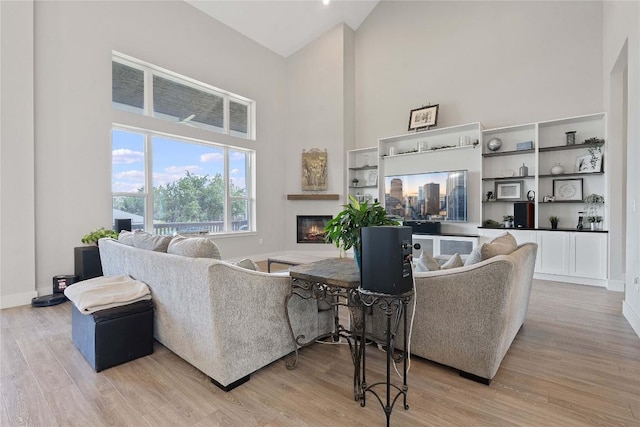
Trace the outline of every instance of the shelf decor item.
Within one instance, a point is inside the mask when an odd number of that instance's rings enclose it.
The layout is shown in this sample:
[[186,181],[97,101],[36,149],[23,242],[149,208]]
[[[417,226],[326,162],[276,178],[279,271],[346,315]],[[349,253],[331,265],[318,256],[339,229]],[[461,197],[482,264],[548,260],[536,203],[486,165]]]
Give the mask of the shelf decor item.
[[352,181],[352,185],[353,187],[357,187],[359,180],[356,178],[355,177]]
[[527,167],[524,162],[521,167],[519,169],[519,176],[524,177],[528,176],[528,167]]
[[582,156],[576,157],[575,171],[578,173],[592,173],[601,172],[602,164],[602,153],[595,153]]
[[560,175],[564,174],[565,170],[565,169],[560,163],[556,163],[550,170],[551,175]]
[[418,131],[420,130],[424,130],[437,125],[438,110],[439,104],[426,106],[411,110],[410,115],[408,130],[410,131],[414,130]]
[[495,190],[496,200],[507,200],[516,201],[522,199],[523,189],[523,181],[520,180],[516,181],[511,181],[495,182]]
[[575,145],[576,131],[567,131],[569,132],[565,132],[566,136],[566,144],[569,145]]
[[377,184],[377,180],[378,176],[377,171],[370,171],[367,178],[367,185],[370,186],[376,186]]
[[553,179],[553,195],[556,201],[582,201],[583,197],[583,179]]
[[499,138],[495,138],[495,137],[490,139],[487,143],[487,149],[491,151],[495,151],[499,150],[502,144],[502,140]]
[[525,141],[523,142],[517,143],[516,148],[517,151],[529,150],[533,149],[533,141]]
[[504,227],[507,228],[513,228],[514,215],[506,215],[504,217],[503,215]]
[[549,220],[551,224],[551,228],[553,229],[557,229],[558,228],[559,218],[556,216],[551,216],[550,215]]

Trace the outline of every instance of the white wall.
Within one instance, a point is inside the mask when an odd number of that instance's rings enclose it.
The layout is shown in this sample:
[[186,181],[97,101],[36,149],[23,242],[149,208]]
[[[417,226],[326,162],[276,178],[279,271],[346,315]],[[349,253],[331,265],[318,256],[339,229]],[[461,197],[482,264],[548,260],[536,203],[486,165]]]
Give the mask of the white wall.
[[34,62],[33,47],[33,5],[32,1],[14,2],[4,2],[0,3],[0,68],[1,72],[0,137],[0,308],[27,303],[36,296],[35,283],[34,174],[34,107],[33,66]]
[[[2,155],[21,167],[12,175],[12,181],[23,183],[26,189],[35,178],[35,279],[28,276],[33,270],[33,259],[20,252],[2,252],[3,278],[10,273],[4,266],[13,266],[20,271],[21,279],[13,288],[2,288],[3,299],[38,290],[42,295],[51,293],[52,275],[73,273],[73,247],[81,245],[80,238],[95,227],[111,225],[111,165],[110,130],[112,122],[122,113],[111,109],[111,54],[115,50],[256,100],[257,104],[257,141],[252,142],[230,137],[215,137],[216,141],[254,148],[258,151],[257,178],[258,234],[248,237],[219,239],[218,243],[224,256],[230,258],[281,249],[283,223],[273,219],[284,218],[284,203],[272,203],[280,196],[285,176],[284,168],[272,166],[282,163],[285,60],[183,2],[35,2],[35,27],[32,33],[26,26],[24,43],[29,45],[29,34],[34,34],[35,56],[35,174],[28,150],[29,140],[19,140],[17,132],[10,141],[3,136]],[[2,180],[3,222],[19,215],[13,234],[2,235],[17,239],[34,238],[33,216],[28,207],[34,203],[28,191],[17,188],[8,192]],[[3,32],[13,29],[19,35],[18,26],[31,22],[15,12],[10,15],[4,13],[8,8],[3,1]],[[3,83],[2,103],[28,107],[30,100],[27,92],[6,91]],[[34,129],[27,120],[20,117],[14,128]],[[8,54],[23,48],[14,40]],[[11,171],[9,163],[3,159],[3,175]],[[5,194],[14,213],[5,210]],[[23,257],[32,262],[31,268],[23,267]],[[15,27],[5,27],[5,22],[15,22]],[[151,119],[140,118],[141,125]],[[263,239],[263,247],[258,246],[258,239]],[[23,297],[23,305],[31,302]],[[3,36],[3,60],[5,48]]]
[[[353,60],[348,56],[353,50],[353,31],[343,23],[336,27],[287,58],[286,79],[286,97],[287,113],[285,122],[287,147],[282,156],[286,163],[286,181],[279,199],[286,201],[285,236],[285,247],[290,250],[309,251],[316,251],[334,250],[333,246],[322,244],[296,244],[296,231],[295,227],[297,215],[335,215],[342,209],[341,205],[347,202],[342,199],[345,189],[346,149],[353,146],[353,122],[345,119],[353,116]],[[328,149],[328,186],[327,193],[340,194],[340,201],[287,201],[286,194],[301,194],[301,157],[303,149],[308,150],[313,148]]]
[[379,138],[406,133],[410,110],[429,103],[440,105],[438,127],[470,123],[480,121],[487,128],[499,127],[598,112],[602,111],[602,4],[598,2],[380,2],[356,32],[356,115],[357,147],[373,146]]
[[[623,307],[623,313],[639,336],[640,334],[640,285],[633,282],[640,277],[640,172],[637,167],[640,162],[640,8],[639,2],[606,1],[604,5],[603,14],[604,18],[603,45],[603,73],[605,106],[611,113],[609,119],[609,130],[611,135],[615,135],[620,139],[610,139],[610,144],[622,145],[621,138],[626,137],[626,147],[627,157],[618,163],[626,162],[626,177],[620,177],[620,181],[626,179],[626,203],[621,204],[625,211],[620,213],[619,218],[626,218],[625,237],[626,243],[623,253],[618,253],[618,257],[625,257],[626,272],[624,270],[625,296]],[[611,93],[626,90],[627,110],[620,109],[625,93]],[[610,188],[624,188],[614,181]],[[611,193],[615,197],[622,197],[619,192]],[[625,79],[629,82],[626,87],[620,80]],[[626,113],[626,119],[620,116]],[[621,128],[626,125],[626,129]]]

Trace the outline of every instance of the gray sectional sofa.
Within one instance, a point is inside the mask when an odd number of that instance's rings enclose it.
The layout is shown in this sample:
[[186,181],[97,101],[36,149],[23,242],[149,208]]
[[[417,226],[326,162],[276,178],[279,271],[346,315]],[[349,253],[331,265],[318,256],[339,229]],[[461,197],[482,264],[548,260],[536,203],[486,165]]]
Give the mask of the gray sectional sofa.
[[[116,240],[106,238],[98,241],[104,276],[128,275],[145,283],[150,287],[155,308],[154,336],[160,343],[207,375],[221,388],[228,390],[248,380],[250,374],[293,351],[295,345],[287,325],[285,299],[290,289],[290,278],[286,275],[265,273],[240,267],[228,262],[210,258],[195,258],[129,246]],[[289,302],[289,311],[295,335],[303,334],[310,337],[327,333],[333,329],[333,312],[320,310],[316,300],[304,300],[294,295]]]
[[[452,269],[415,273],[415,315],[410,344],[411,354],[458,369],[461,375],[486,384],[495,376],[506,353],[525,320],[530,296],[537,250],[536,243],[525,243],[506,255],[496,255],[472,264]],[[374,310],[371,330],[376,340],[382,342],[385,329],[384,315]],[[395,347],[402,348],[402,326]],[[408,316],[409,320],[413,309],[411,301]],[[487,245],[487,253],[492,252]]]

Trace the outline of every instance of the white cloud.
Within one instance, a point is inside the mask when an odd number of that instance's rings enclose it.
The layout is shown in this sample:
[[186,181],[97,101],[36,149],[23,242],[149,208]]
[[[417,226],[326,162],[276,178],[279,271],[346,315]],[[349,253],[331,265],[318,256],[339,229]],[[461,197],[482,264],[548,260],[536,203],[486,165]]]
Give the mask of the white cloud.
[[171,166],[164,168],[164,172],[168,174],[179,174],[186,175],[186,171],[191,172],[189,173],[194,173],[202,169],[199,166],[195,165],[188,165],[186,166]]
[[231,175],[235,175],[241,172],[240,171],[238,168],[235,168],[231,170],[230,173]]
[[200,156],[200,161],[204,163],[213,162],[223,161],[223,154],[221,153],[207,153]]
[[131,170],[127,171],[124,171],[116,174],[116,178],[121,179],[138,179],[138,182],[143,182],[144,180],[144,175],[143,171],[135,170]]
[[239,188],[246,189],[246,181],[244,177],[240,178],[230,178],[230,181]]
[[230,157],[231,160],[244,160],[246,156],[246,152],[232,151],[229,153],[231,154]]
[[144,152],[135,151],[128,149],[117,149],[112,151],[112,160],[113,164],[129,164],[141,162],[144,160]]
[[138,193],[138,189],[142,188],[144,186],[143,185],[139,183],[123,182],[114,182],[113,185],[112,191],[114,192],[137,193]]

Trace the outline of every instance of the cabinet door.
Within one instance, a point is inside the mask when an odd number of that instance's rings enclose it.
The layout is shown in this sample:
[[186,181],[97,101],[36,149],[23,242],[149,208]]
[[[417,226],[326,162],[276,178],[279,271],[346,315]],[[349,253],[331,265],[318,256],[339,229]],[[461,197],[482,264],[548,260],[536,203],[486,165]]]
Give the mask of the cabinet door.
[[538,232],[538,246],[539,272],[541,273],[565,275],[569,275],[570,265],[569,259],[570,251],[570,233],[560,232]]
[[414,234],[412,236],[412,243],[419,243],[421,247],[417,250],[413,248],[413,257],[416,259],[420,257],[423,251],[425,251],[433,257],[439,255],[438,250],[439,246],[437,243],[438,237],[436,236]]
[[607,264],[608,254],[607,235],[603,233],[580,233],[576,232],[571,234],[571,245],[570,274],[573,276],[597,279],[607,279]]

